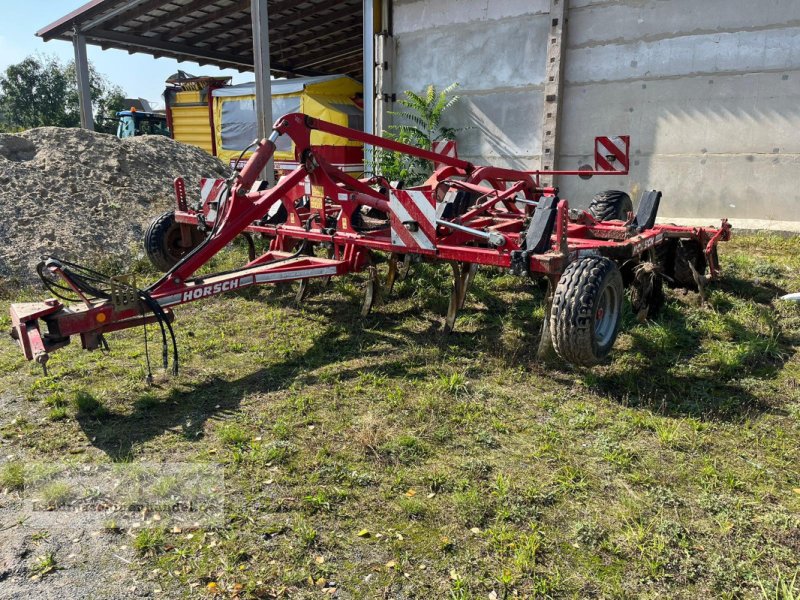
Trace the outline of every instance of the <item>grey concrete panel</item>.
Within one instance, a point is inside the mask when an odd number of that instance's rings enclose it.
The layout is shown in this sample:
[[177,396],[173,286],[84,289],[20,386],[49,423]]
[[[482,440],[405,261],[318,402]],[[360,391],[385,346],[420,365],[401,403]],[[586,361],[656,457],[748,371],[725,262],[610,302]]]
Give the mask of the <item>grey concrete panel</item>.
[[655,41],[661,38],[690,35],[742,31],[800,25],[800,3],[796,0],[773,0],[757,2],[750,0],[726,0],[723,11],[713,2],[699,3],[695,0],[681,0],[637,2],[608,3],[580,8],[580,3],[570,2],[570,23],[568,41],[569,47],[638,41]]
[[462,26],[442,27],[437,29],[397,35],[397,69],[395,75],[395,90],[399,93],[407,89],[418,91],[433,83],[442,87],[458,81],[465,90],[488,90],[541,84],[544,78],[545,68],[544,60],[549,22],[546,16],[530,16],[494,22],[490,28],[481,22]]
[[578,84],[606,81],[619,81],[717,73],[744,73],[754,71],[800,69],[800,27],[717,34],[693,35],[650,42],[637,42],[576,49],[568,51],[565,73],[567,83]]
[[631,134],[633,152],[643,154],[749,153],[753,154],[800,153],[800,70],[783,73],[762,73],[732,76],[694,77],[656,81],[594,84],[586,86],[568,86],[565,91],[562,112],[562,154],[591,154],[591,140],[596,135]]
[[478,21],[483,22],[526,15],[549,13],[549,0],[394,0],[393,5],[393,33],[397,35],[429,29],[470,23]]
[[459,157],[472,163],[478,165],[489,165],[498,167],[522,170],[535,170],[540,168],[541,158],[539,155],[529,156],[520,156],[512,157],[508,156],[502,157],[492,157],[488,160],[486,156],[481,156],[463,155],[459,154]]
[[455,127],[467,127],[457,135],[459,154],[483,158],[477,162],[491,164],[502,157],[523,162],[525,168],[531,168],[524,158],[538,157],[541,146],[540,125],[543,100],[541,89],[526,89],[518,91],[476,95],[464,95],[447,119],[448,123]]
[[629,180],[618,176],[594,178],[586,182],[575,178],[562,178],[559,183],[564,196],[577,206],[586,206],[594,193],[607,189],[621,189],[630,193],[636,204],[642,191],[648,189],[660,189],[664,194],[659,216],[666,218],[677,217],[707,218],[711,221],[724,217],[739,219],[764,219],[772,221],[800,221],[800,189],[797,184],[797,176],[800,171],[800,155],[770,155],[662,156],[644,157],[632,168]]

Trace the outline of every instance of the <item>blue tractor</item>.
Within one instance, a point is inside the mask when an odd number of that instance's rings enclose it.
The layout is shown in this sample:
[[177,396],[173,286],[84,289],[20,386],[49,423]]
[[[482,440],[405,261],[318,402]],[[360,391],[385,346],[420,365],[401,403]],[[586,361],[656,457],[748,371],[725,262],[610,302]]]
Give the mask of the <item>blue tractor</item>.
[[162,135],[172,137],[167,122],[167,118],[165,114],[159,113],[139,111],[133,108],[131,110],[119,111],[116,115],[118,119],[117,138],[126,138],[144,135]]

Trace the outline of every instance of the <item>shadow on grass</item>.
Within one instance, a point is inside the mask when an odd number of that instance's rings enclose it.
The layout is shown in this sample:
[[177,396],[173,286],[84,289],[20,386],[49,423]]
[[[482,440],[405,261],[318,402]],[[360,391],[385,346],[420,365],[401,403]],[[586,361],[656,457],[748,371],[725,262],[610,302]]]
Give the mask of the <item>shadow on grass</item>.
[[[336,289],[346,299],[332,301],[318,295],[305,301],[309,321],[324,324],[323,331],[315,336],[310,348],[235,380],[215,378],[187,385],[178,383],[165,400],[135,402],[132,414],[109,413],[101,419],[78,415],[79,423],[90,440],[113,459],[126,459],[136,446],[173,429],[189,441],[201,437],[207,419],[237,411],[244,396],[286,389],[299,382],[306,386],[320,381],[315,369],[359,359],[356,366],[337,365],[336,378],[343,382],[369,372],[406,379],[429,377],[423,352],[422,362],[403,353],[412,346],[469,359],[484,351],[500,357],[510,367],[535,364],[541,320],[532,316],[545,295],[541,288],[518,279],[494,282],[490,272],[473,288],[468,305],[460,318],[463,325],[469,324],[475,331],[457,331],[446,336],[441,333],[443,318],[424,317],[425,311],[435,314],[445,311],[450,283],[445,271],[426,266],[397,286],[393,299],[410,301],[414,306],[398,312],[378,310],[365,320],[359,316],[358,296],[351,282],[344,280]],[[707,359],[702,369],[693,362],[703,350],[701,335],[688,324],[686,311],[669,304],[657,322],[637,327],[627,306],[622,329],[629,331],[633,346],[627,353],[636,360],[617,354],[616,362],[609,368],[589,371],[554,368],[537,372],[561,385],[571,386],[578,375],[590,389],[628,406],[641,406],[660,413],[725,420],[739,419],[771,408],[742,383],[745,379],[767,381],[774,378],[791,352],[786,339],[763,340],[729,317],[726,323],[732,338],[727,343],[736,351],[726,360]],[[776,292],[742,280],[724,282],[722,289],[736,296],[772,300]],[[294,291],[285,285],[269,289],[261,301],[291,303]],[[414,318],[426,321],[411,328],[407,323]],[[480,370],[480,361],[476,360],[474,369]],[[502,298],[508,293],[514,300]]]
[[[237,379],[229,380],[215,377],[190,384],[177,383],[165,398],[157,399],[148,393],[136,400],[130,413],[106,412],[101,416],[78,413],[79,424],[93,444],[114,460],[127,460],[136,446],[170,431],[178,432],[185,440],[201,439],[206,420],[235,412],[247,395],[285,390],[300,380],[304,386],[318,383],[321,377],[313,371],[324,366],[358,360],[354,366],[344,364],[337,366],[335,376],[338,381],[347,381],[369,372],[410,380],[430,377],[425,356],[416,358],[405,353],[409,348],[433,349],[443,354],[474,357],[483,351],[500,352],[504,319],[520,329],[523,344],[532,354],[507,360],[533,361],[541,323],[533,323],[523,328],[522,323],[538,301],[534,294],[524,301],[510,304],[491,298],[476,286],[476,299],[486,303],[486,308],[478,311],[467,307],[463,313],[466,322],[471,318],[480,321],[475,332],[456,331],[448,335],[442,333],[443,317],[438,319],[425,316],[424,310],[434,311],[447,306],[447,287],[440,291],[445,301],[431,293],[435,282],[427,281],[428,291],[414,299],[419,304],[404,310],[392,312],[378,310],[365,319],[360,318],[359,306],[352,289],[338,289],[345,299],[332,301],[316,295],[305,301],[309,322],[324,323],[324,330],[316,335],[310,348]],[[268,290],[266,302],[292,302],[294,290],[284,286]],[[414,282],[398,286],[397,299],[409,299]],[[418,319],[413,329],[407,325],[414,318]]]
[[[774,335],[763,335],[749,328],[731,315],[733,301],[728,295],[718,300],[714,317],[726,335],[723,341],[710,336],[705,341],[697,326],[691,327],[685,311],[668,304],[656,322],[630,329],[632,344],[629,352],[633,359],[600,371],[583,373],[583,381],[593,390],[627,406],[642,407],[670,416],[688,416],[705,420],[740,421],[763,412],[781,412],[765,400],[769,392],[759,396],[753,393],[753,388],[767,387],[796,349],[787,335],[777,326]],[[754,300],[766,307],[780,291],[737,279],[725,281],[717,288],[741,300]],[[701,320],[709,317],[697,316]]]

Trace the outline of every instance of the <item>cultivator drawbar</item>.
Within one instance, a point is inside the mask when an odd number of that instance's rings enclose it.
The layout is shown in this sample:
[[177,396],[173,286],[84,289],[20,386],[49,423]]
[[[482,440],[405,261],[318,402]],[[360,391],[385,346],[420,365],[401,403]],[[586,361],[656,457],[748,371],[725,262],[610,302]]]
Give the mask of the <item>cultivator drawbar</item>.
[[[618,334],[624,285],[630,286],[633,309],[643,318],[659,306],[663,283],[700,289],[718,273],[716,245],[730,236],[730,227],[725,220],[719,228],[688,228],[654,223],[662,195],[654,190],[643,194],[636,213],[627,194],[612,191],[597,195],[588,211],[571,209],[555,188],[540,186],[541,173],[478,165],[297,114],[281,117],[242,170],[227,180],[204,180],[200,203],[188,203],[182,180],[176,180],[177,208],[155,220],[146,233],[145,248],[153,263],[167,273],[144,290],[124,278],[113,279],[55,258],[40,265],[40,276],[59,299],[11,306],[13,333],[26,357],[44,364],[50,352],[69,343],[71,336],[79,335],[85,349],[102,347],[108,332],[153,322],[161,327],[166,357],[174,306],[254,285],[369,272],[363,310],[367,314],[382,288],[390,288],[401,270],[414,260],[444,261],[453,265],[454,283],[445,329],[452,329],[476,269],[481,265],[508,269],[520,276],[547,279],[549,309],[542,330],[542,351],[552,346],[563,359],[577,365],[592,365],[606,357]],[[424,184],[406,189],[379,176],[357,180],[327,162],[310,143],[315,130],[433,161],[440,166]],[[268,190],[258,180],[282,135],[293,140],[299,166]],[[245,236],[250,251],[248,261],[239,269],[207,276],[196,273],[237,236]],[[554,172],[561,175],[627,174],[628,138],[616,138],[616,147],[603,138],[607,150],[597,158],[604,170]],[[379,255],[388,256],[388,273],[383,283],[376,266]],[[254,235],[270,240],[268,251],[257,256]],[[78,299],[79,305],[66,306],[60,299]],[[302,300],[306,287],[302,282],[297,297]]]

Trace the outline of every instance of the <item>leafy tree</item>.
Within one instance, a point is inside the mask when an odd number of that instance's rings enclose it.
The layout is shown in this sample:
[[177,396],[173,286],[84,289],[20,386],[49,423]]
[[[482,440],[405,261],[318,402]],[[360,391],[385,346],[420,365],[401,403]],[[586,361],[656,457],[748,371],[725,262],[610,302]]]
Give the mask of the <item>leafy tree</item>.
[[[116,113],[127,108],[124,104],[125,97],[121,88],[110,83],[105,76],[97,72],[90,62],[89,69],[90,89],[93,107],[93,115],[95,123],[95,130],[113,134],[116,130]],[[75,62],[72,61],[64,67],[68,79],[71,83],[67,96],[67,105],[75,109],[76,126],[80,124],[79,99]]]
[[[19,63],[9,66],[0,77],[0,129],[14,131],[43,126],[77,127],[80,123],[80,117],[76,73],[74,61],[65,64],[53,57],[42,57],[33,55],[26,58]],[[112,84],[90,65],[90,85],[96,130],[109,130],[109,121],[118,110],[122,110],[124,97],[121,88]]]
[[41,59],[31,55],[19,63],[8,67],[4,75],[0,77],[0,111],[2,111],[7,129],[16,130],[45,125],[70,126],[70,120],[67,114],[65,100],[69,85],[60,63],[55,58]]
[[[442,122],[444,115],[460,100],[460,96],[453,94],[459,83],[454,83],[439,92],[434,85],[430,85],[422,95],[411,91],[405,91],[403,98],[398,101],[406,110],[389,112],[401,120],[401,124],[389,126],[383,134],[386,138],[428,150],[432,148],[434,142],[442,140],[454,140],[457,132],[463,130],[445,126]],[[407,186],[416,185],[423,182],[433,171],[433,163],[428,160],[409,156],[401,153],[375,148],[373,157],[374,169],[390,180],[402,180]]]

